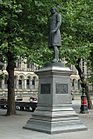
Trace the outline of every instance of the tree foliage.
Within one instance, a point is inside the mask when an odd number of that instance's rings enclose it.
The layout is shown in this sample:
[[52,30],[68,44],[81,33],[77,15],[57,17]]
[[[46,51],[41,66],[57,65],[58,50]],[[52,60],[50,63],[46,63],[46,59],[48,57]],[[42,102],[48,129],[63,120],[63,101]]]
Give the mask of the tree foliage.
[[[6,69],[8,73],[8,109],[7,114],[10,115],[15,114],[15,105],[14,100],[15,102],[14,87],[14,69],[16,60],[20,57],[27,57],[29,56],[31,61],[35,63],[42,64],[46,59],[45,57],[45,60],[41,60],[43,56],[44,52],[44,45],[46,48],[46,42],[48,34],[47,28],[48,28],[47,24],[49,12],[49,5],[51,5],[51,4],[48,0],[46,4],[46,0],[41,1],[39,0],[0,0],[0,61],[2,62],[6,61],[7,63],[7,67]],[[45,50],[45,52],[47,48],[48,49],[47,47]]]
[[34,62],[41,64],[45,63],[46,61],[50,61],[52,54],[54,53],[47,48],[48,36],[48,23],[50,15],[50,8],[55,5],[58,9],[58,13],[59,11],[62,16],[62,24],[61,28],[62,40],[62,46],[60,50],[60,58],[65,57],[67,61],[71,63],[71,64],[75,64],[77,63],[76,59],[81,58],[87,58],[90,54],[91,51],[90,46],[91,44],[93,48],[93,44],[92,42],[93,38],[93,10],[92,6],[93,4],[92,0],[73,0],[61,0],[56,0],[52,1],[46,0],[19,0],[21,1],[15,0],[0,0],[0,10],[1,8],[0,15],[0,29],[1,27],[0,34],[0,53],[2,56],[2,51],[4,55],[9,50],[15,54],[16,56],[18,55],[23,56],[30,55],[30,59]]
[[61,54],[64,58],[65,55],[66,60],[72,64],[76,66],[78,58],[82,58],[87,59],[90,54],[91,51],[90,46],[92,45],[93,48],[92,39],[93,41],[93,11],[92,4],[93,6],[93,1],[89,0],[74,0],[76,1],[70,0],[71,1],[67,1],[65,7],[63,9],[63,14],[62,31],[62,40],[63,44],[61,50]]
[[[7,61],[8,64],[7,69],[8,73],[11,74],[10,70],[14,71],[14,69],[15,63],[19,56],[24,58],[28,56],[31,61],[40,65],[42,65],[47,62],[51,61],[51,60],[53,56],[53,51],[48,50],[48,23],[50,16],[50,8],[55,5],[58,9],[58,13],[59,11],[62,16],[62,24],[61,28],[62,40],[62,46],[60,49],[60,59],[65,58],[68,63],[75,65],[77,65],[77,61],[79,61],[79,59],[83,58],[87,59],[90,55],[91,51],[90,46],[93,47],[93,41],[92,43],[93,37],[93,1],[91,0],[52,0],[54,1],[46,0],[0,0],[0,61],[2,62]],[[13,71],[12,74],[13,76]]]
[[[0,52],[1,56],[3,51],[3,59],[0,59],[2,61],[8,60],[6,58],[6,54],[9,50],[10,51],[14,54],[16,60],[17,56],[19,56],[24,57],[28,55],[30,55],[30,60],[31,60],[36,63],[41,64],[45,63],[43,62],[48,60],[47,59],[47,58],[51,59],[49,55],[48,57],[46,51],[48,51],[50,56],[51,52],[46,48],[48,40],[48,22],[50,14],[50,7],[56,3],[56,0],[53,2],[48,1],[50,0],[19,0],[21,1],[15,0],[0,0],[0,7],[1,11],[0,18],[0,29],[1,27],[0,34]],[[41,59],[44,54],[45,52],[45,60]],[[36,57],[33,56],[37,55],[36,56]],[[38,59],[37,57],[38,55]]]

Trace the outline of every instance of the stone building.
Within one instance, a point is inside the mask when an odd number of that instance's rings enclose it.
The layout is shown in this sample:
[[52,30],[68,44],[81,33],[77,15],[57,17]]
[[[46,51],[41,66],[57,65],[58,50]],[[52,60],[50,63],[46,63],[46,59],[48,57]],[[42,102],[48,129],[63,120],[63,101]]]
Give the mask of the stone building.
[[[14,74],[14,81],[15,95],[15,99],[21,98],[22,99],[25,101],[29,101],[29,98],[32,96],[37,96],[38,84],[38,78],[36,74],[35,75],[34,71],[36,68],[36,67],[33,63],[27,64],[25,64],[26,60],[25,62],[19,62],[19,60],[16,64],[16,66]],[[2,97],[6,98],[7,96],[7,86],[8,88],[7,79],[8,81],[7,71],[5,70],[6,68],[6,64],[5,64],[3,72],[4,73],[4,77],[1,81],[0,79],[0,97]],[[2,70],[1,73],[2,75]]]

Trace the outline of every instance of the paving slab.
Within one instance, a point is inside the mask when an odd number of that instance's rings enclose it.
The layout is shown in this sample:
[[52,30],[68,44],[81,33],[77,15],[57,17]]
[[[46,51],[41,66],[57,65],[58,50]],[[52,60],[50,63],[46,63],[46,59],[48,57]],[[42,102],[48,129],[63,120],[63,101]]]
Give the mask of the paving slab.
[[93,139],[93,110],[89,110],[89,113],[87,114],[79,114],[80,102],[81,101],[73,101],[73,106],[76,111],[79,115],[80,120],[84,123],[83,124],[89,129],[86,131],[81,131],[75,132],[63,133],[50,135],[45,133],[33,131],[31,130],[27,130],[22,128],[25,124],[30,117],[31,119],[31,115],[32,113],[30,112],[22,112],[18,111],[16,116],[4,116],[6,112],[6,110],[4,110],[0,109],[0,139],[44,139],[42,138],[47,139],[81,139],[79,138],[86,139]]

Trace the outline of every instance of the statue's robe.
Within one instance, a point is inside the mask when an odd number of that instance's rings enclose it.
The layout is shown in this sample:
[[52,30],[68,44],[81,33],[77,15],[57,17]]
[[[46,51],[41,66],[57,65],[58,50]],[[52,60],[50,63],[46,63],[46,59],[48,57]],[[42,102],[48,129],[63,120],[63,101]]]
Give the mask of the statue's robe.
[[[60,31],[61,19],[61,15],[57,13],[56,13],[54,14],[53,14],[50,20],[49,29],[49,33],[48,46],[50,48],[54,48],[52,47],[56,46],[60,47],[61,45],[61,36]],[[57,29],[57,31],[53,33],[52,34],[52,30],[54,30]]]

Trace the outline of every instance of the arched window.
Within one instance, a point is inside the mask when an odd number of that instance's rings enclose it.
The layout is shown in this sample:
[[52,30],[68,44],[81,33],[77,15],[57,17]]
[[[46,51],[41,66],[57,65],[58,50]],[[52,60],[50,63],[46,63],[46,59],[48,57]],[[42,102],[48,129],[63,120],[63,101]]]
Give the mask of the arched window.
[[75,79],[73,79],[72,82],[72,88],[74,91],[75,87]]
[[26,80],[26,88],[29,89],[30,89],[30,78],[29,76]]
[[2,80],[0,78],[0,90],[2,87]]
[[9,77],[5,76],[4,84],[4,88],[7,89],[8,87],[8,78]]
[[23,77],[21,75],[18,82],[18,85],[19,89],[23,89],[22,88]]
[[35,77],[33,77],[32,82],[32,89],[35,89]]

